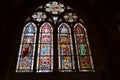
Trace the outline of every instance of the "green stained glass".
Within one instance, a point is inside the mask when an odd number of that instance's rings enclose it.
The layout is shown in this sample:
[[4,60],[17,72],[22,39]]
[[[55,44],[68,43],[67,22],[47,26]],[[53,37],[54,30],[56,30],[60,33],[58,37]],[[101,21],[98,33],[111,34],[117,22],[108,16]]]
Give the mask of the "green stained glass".
[[85,72],[88,71],[86,72],[94,71],[94,69],[91,55],[90,48],[88,45],[90,45],[88,43],[87,34],[85,29],[83,25],[79,23],[75,25],[74,30],[75,43],[77,56],[78,66],[79,71],[81,72]]
[[[56,1],[51,1],[51,2],[44,4],[37,8],[31,17],[28,17],[28,18],[25,23],[27,23],[23,30],[18,57],[16,72],[34,72],[32,71],[41,72],[53,72],[58,69],[59,72],[76,72],[76,70],[81,71],[79,72],[84,72],[89,71],[87,72],[94,71],[94,68],[92,60],[91,52],[89,44],[86,30],[84,26],[80,23],[75,23],[77,22],[84,22],[77,16],[76,12],[74,12],[72,8],[61,3]],[[56,62],[55,64],[57,56],[58,58],[58,62],[57,64]],[[33,66],[34,65],[34,60],[37,61],[35,65],[37,66]],[[34,58],[36,54],[37,59],[34,59]],[[57,47],[53,47],[53,45],[55,46],[59,46]],[[57,69],[56,66],[58,64],[58,68]],[[35,70],[33,70],[33,67],[34,67]],[[34,47],[38,46],[37,47],[37,48]],[[38,30],[36,29],[39,28]],[[79,66],[74,66],[77,65]],[[55,69],[52,68],[54,68],[55,66]]]
[[86,55],[86,53],[85,44],[80,44],[81,50],[80,48],[81,52],[81,55]]

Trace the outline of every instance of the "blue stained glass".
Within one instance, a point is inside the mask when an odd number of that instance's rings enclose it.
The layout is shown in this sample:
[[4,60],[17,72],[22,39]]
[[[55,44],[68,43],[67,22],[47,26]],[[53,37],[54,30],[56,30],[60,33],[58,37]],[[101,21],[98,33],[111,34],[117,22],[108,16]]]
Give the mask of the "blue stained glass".
[[67,26],[66,26],[63,24],[60,28],[60,33],[69,33]]
[[[54,1],[49,3],[48,3],[41,6],[36,10],[38,12],[35,12],[30,20],[27,20],[28,24],[24,27],[22,35],[20,48],[19,52],[17,65],[16,70],[16,72],[33,72],[33,68],[37,68],[36,69],[36,72],[53,72],[53,58],[55,53],[56,55],[56,52],[53,52],[55,47],[53,46],[54,44],[58,46],[57,51],[58,58],[59,72],[76,72],[76,69],[83,72],[87,71],[91,71],[94,70],[90,48],[87,35],[86,30],[82,24],[81,23],[77,23],[77,24],[74,22],[80,22],[84,23],[81,19],[79,20],[77,16],[73,12],[71,8],[62,4],[59,2]],[[59,33],[55,34],[54,35],[53,28],[56,24],[56,28],[58,28],[57,32]],[[55,40],[54,41],[57,41],[58,44],[55,43],[57,42],[53,42],[53,36]],[[40,24],[40,21],[44,21],[42,26],[41,24]],[[33,67],[36,60],[37,62],[35,67]],[[39,23],[35,22],[35,23],[29,21],[38,21]],[[35,55],[37,56],[37,60],[35,58],[35,62],[34,59]],[[37,29],[38,26],[40,30],[37,30]],[[48,13],[48,19],[46,12]],[[67,24],[67,22],[70,22],[70,24]],[[42,11],[42,12],[38,10],[41,9]],[[74,59],[75,55],[77,57]],[[72,39],[73,37],[74,34],[74,39]],[[77,25],[74,26],[74,23],[75,24]],[[62,22],[67,21],[64,23]],[[52,13],[53,15],[53,16],[51,15]],[[62,16],[61,17],[61,18],[58,17]],[[47,22],[45,21],[46,19],[47,21]],[[52,24],[52,25],[50,24],[51,22]],[[61,24],[60,25],[60,26],[57,25]],[[40,32],[38,33],[37,31],[38,31]],[[77,66],[74,65],[77,64]],[[35,42],[38,41],[37,43]],[[37,47],[38,49],[35,48]],[[66,11],[67,9],[67,13]],[[72,34],[71,32],[72,30]],[[74,47],[73,45],[74,43]],[[78,69],[77,67],[78,65]]]
[[25,34],[25,38],[34,38],[34,34]]
[[26,62],[24,59],[20,61],[20,65],[25,64],[30,67],[31,61],[31,57],[26,57]]
[[59,54],[58,52],[59,58],[59,72],[72,72],[73,71],[74,72],[75,71],[74,56],[73,51],[73,47],[72,43],[70,30],[69,25],[65,24],[60,25],[60,28],[58,28],[59,33],[58,31],[59,35],[58,33],[58,50]]
[[29,24],[26,28],[25,32],[26,34],[29,33],[35,33],[35,29],[33,24]]
[[37,29],[35,24],[33,23],[28,23],[25,27],[23,31],[21,43],[19,54],[18,59],[16,70],[16,72],[33,72],[34,57],[35,45],[36,41],[35,43],[36,37],[35,38]]
[[31,64],[31,57],[25,57],[23,58],[21,57],[19,68],[19,69],[24,70],[24,69],[27,70],[25,69],[30,70]]
[[62,69],[66,69],[64,70],[68,69],[72,69],[72,62],[71,57],[61,56],[62,58]]
[[55,25],[57,22],[57,20],[53,20],[54,22]]
[[37,64],[37,69],[36,67],[37,71],[38,72],[52,72],[53,70],[53,43],[52,45],[53,41],[53,31],[52,26],[48,23],[44,23],[40,28],[39,40],[39,44],[38,47],[39,45],[38,49]]
[[50,55],[50,44],[43,45],[42,43],[41,48],[41,55]]

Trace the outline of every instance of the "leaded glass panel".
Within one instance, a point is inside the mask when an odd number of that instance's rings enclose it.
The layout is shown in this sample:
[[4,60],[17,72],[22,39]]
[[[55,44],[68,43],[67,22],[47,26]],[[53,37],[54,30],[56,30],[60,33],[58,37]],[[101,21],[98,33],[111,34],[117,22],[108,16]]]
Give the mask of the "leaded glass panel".
[[37,29],[35,24],[31,22],[29,23],[24,27],[21,41],[19,52],[17,65],[16,70],[16,72],[33,72],[34,57],[35,51],[35,45]]
[[52,27],[49,23],[45,23],[40,27],[39,38],[38,47],[37,62],[37,69],[36,67],[37,72],[52,72],[53,70],[53,31]]
[[63,23],[58,27],[58,50],[59,64],[59,72],[75,72],[74,55],[73,52],[73,46],[72,41],[70,28],[67,24]]
[[78,68],[80,72],[86,72],[87,70],[87,72],[91,71],[95,71],[94,70],[91,54],[90,47],[88,41],[87,33],[86,30],[82,24],[78,23],[74,26],[74,32],[75,42],[76,48],[77,58],[78,64]]

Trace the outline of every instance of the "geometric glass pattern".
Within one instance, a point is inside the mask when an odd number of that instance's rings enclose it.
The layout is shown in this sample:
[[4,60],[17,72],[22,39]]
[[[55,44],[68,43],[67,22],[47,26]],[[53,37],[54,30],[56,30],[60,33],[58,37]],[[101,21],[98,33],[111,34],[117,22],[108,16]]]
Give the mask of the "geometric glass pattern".
[[65,23],[62,23],[58,28],[58,56],[59,60],[58,58],[59,62],[58,61],[59,65],[59,72],[75,72],[75,65],[74,60],[73,47],[71,35],[71,31],[69,26]]
[[[57,72],[55,71],[64,72],[95,72],[93,63],[92,58],[90,47],[88,40],[86,28],[82,25],[85,24],[81,18],[79,18],[79,17],[73,9],[59,2],[55,1],[49,1],[51,2],[42,5],[37,8],[33,14],[34,15],[29,16],[25,22],[26,24],[23,30],[18,57],[16,72],[34,72],[32,71],[38,72],[36,73],[45,72]],[[53,45],[54,42],[54,47]],[[34,47],[36,46],[37,48]],[[33,69],[34,66],[34,70]],[[54,66],[54,70],[53,68]]]
[[49,23],[45,23],[40,27],[39,38],[38,47],[37,62],[37,69],[36,67],[37,72],[52,72],[53,70],[53,31],[52,27]]
[[33,20],[36,21],[41,22],[39,21],[44,21],[46,18],[47,17],[45,13],[41,12],[35,12],[32,16]]
[[51,14],[56,14],[64,12],[64,8],[65,8],[63,4],[59,3],[60,2],[52,1],[54,2],[47,3],[45,7],[45,11],[48,12],[53,13]]
[[78,64],[78,68],[80,72],[93,71],[94,71],[94,69],[92,59],[90,48],[88,41],[87,33],[86,30],[82,24],[78,23],[74,26],[74,36],[75,38],[76,52]]
[[34,61],[35,47],[36,37],[37,29],[35,24],[30,22],[31,23],[29,23],[24,27],[22,36],[21,41],[19,52],[18,57],[17,67],[16,68],[16,72],[33,72],[33,65]]
[[78,17],[77,17],[75,13],[67,13],[64,15],[64,19],[69,22],[73,22],[77,20]]

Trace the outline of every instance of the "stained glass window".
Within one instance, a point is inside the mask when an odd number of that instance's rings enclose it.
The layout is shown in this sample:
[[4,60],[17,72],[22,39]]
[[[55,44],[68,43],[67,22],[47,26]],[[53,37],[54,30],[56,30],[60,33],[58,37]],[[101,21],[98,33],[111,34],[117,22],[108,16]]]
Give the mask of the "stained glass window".
[[60,25],[58,29],[58,50],[59,64],[59,72],[74,72],[75,70],[74,57],[73,50],[73,46],[71,36],[71,32],[70,27],[66,24],[64,23]]
[[79,71],[83,72],[90,71],[94,71],[94,69],[92,59],[90,48],[88,41],[87,33],[86,30],[82,24],[78,23],[74,26],[74,31],[75,43],[76,47],[77,59],[78,63],[77,61],[78,65],[78,67]]
[[[38,73],[41,72],[54,72],[56,70],[60,72],[92,72],[95,70],[94,69],[90,47],[88,40],[87,33],[85,27],[82,25],[86,24],[84,22],[76,13],[71,7],[65,5],[60,2],[55,1],[51,1],[38,7],[32,15],[27,18],[25,22],[26,24],[23,30],[20,47],[18,56],[18,60],[16,70],[16,72],[33,72],[33,66],[35,70],[34,71]],[[58,64],[58,67],[55,66]],[[53,45],[53,41],[54,39],[54,43]],[[32,65],[34,64],[35,66]],[[36,45],[36,49],[35,47]],[[54,65],[53,63],[54,61]]]
[[31,22],[29,23],[24,27],[21,41],[19,52],[17,65],[16,72],[33,72],[33,65],[34,61],[35,47],[36,35],[37,29],[35,24]]
[[64,12],[65,7],[64,6],[64,5],[59,2],[53,1],[54,2],[50,2],[45,5],[45,8],[46,12],[49,12],[53,14],[58,14]]
[[39,38],[38,47],[37,62],[37,72],[52,72],[53,70],[53,31],[52,27],[49,23],[45,23],[40,27]]

